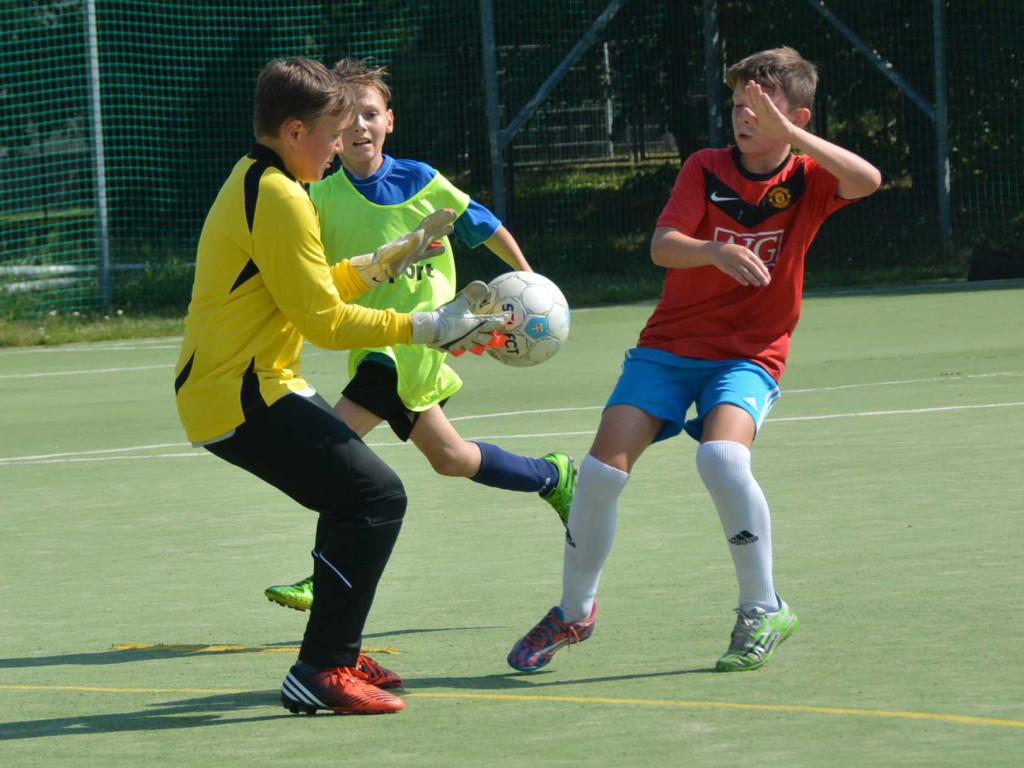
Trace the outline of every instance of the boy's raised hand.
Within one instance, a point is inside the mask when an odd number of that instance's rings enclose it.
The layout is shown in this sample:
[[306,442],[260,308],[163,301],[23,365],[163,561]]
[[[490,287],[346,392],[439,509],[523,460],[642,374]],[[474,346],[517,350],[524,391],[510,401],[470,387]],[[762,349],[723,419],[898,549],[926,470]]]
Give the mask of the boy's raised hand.
[[438,210],[424,218],[416,229],[403,235],[380,247],[372,254],[366,254],[353,257],[350,261],[368,287],[402,275],[411,264],[436,256],[444,252],[444,246],[438,241],[454,231],[454,222],[457,216],[454,210],[446,208]]
[[[437,242],[454,231],[454,223],[457,218],[456,212],[449,208],[442,208],[425,217],[420,223],[416,230],[424,232],[425,241],[433,247],[428,250],[428,255],[436,255],[443,252],[443,247]],[[436,251],[431,254],[431,250]]]
[[412,343],[426,345],[436,349],[450,352],[469,349],[490,343],[492,333],[507,324],[509,317],[508,313],[490,314],[477,314],[489,299],[490,292],[487,285],[481,281],[473,281],[448,302],[432,312],[412,312]]
[[793,124],[778,108],[770,94],[765,91],[760,84],[752,80],[747,83],[744,89],[746,100],[747,121],[750,126],[768,138],[779,141],[788,141]]

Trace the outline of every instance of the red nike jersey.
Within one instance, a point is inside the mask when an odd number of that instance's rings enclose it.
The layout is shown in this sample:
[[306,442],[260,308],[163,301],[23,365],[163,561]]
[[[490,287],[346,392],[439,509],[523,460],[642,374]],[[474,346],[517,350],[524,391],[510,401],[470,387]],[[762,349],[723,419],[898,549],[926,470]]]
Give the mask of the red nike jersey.
[[737,147],[701,150],[687,158],[677,178],[669,200],[657,222],[657,227],[671,227],[696,239],[741,243],[760,257],[771,272],[772,282],[766,287],[743,286],[713,266],[668,270],[661,299],[641,335],[637,346],[664,350],[681,356],[712,360],[748,359],[762,366],[778,381],[785,367],[791,335],[798,322],[802,293],[804,257],[822,222],[834,211],[853,201],[837,197],[838,180],[807,155],[790,155],[776,170],[767,174],[753,174],[741,167]]

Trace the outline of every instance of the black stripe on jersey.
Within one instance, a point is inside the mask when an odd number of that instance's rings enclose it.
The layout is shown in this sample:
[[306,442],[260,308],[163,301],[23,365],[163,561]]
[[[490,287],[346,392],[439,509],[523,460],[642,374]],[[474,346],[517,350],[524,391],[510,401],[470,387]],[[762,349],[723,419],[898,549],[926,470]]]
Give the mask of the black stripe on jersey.
[[263,173],[267,168],[269,164],[258,159],[246,172],[244,179],[244,198],[245,212],[248,229],[251,235],[253,229],[257,200],[259,192],[260,181]]
[[244,416],[266,407],[266,403],[261,396],[259,378],[255,371],[255,357],[253,357],[242,378],[240,394],[240,401]]
[[[799,166],[791,177],[780,183],[771,187],[756,205],[748,203],[741,199],[738,193],[708,170],[703,168],[705,187],[705,195],[709,204],[716,207],[746,228],[754,228],[773,216],[786,210],[794,204],[806,189],[806,182],[803,166]],[[772,193],[778,188],[783,188],[788,191],[788,202],[784,207],[780,208],[772,204]]]
[[228,293],[233,292],[233,291],[252,277],[258,274],[259,270],[252,259],[250,258],[239,274]]
[[253,164],[246,172],[244,180],[244,195],[246,218],[249,232],[252,232],[260,181],[263,173],[268,167],[274,167],[283,173],[290,179],[294,180],[292,174],[288,172],[284,162],[278,154],[265,145],[256,144],[248,154],[248,158],[255,160]]
[[[256,144],[247,156],[255,161],[246,172],[243,183],[244,206],[248,231],[252,233],[261,179],[264,172],[270,167],[274,167],[286,174],[289,178],[293,178],[285,168],[283,160],[271,149],[263,145]],[[251,258],[240,272],[229,292],[232,292],[260,271]]]
[[186,381],[190,374],[195,357],[195,349],[189,359],[176,378],[174,384],[175,393],[177,394]]

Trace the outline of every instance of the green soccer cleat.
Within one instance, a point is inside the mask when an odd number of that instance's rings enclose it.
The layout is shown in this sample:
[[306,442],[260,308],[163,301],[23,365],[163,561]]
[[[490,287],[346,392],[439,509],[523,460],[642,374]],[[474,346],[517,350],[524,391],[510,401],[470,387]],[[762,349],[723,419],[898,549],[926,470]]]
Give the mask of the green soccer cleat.
[[772,614],[756,608],[751,611],[736,610],[738,617],[732,633],[728,650],[716,663],[716,672],[731,672],[757,669],[765,664],[771,656],[777,646],[794,633],[798,625],[798,618],[785,601],[780,600],[781,608]]
[[264,593],[267,599],[280,605],[302,611],[306,611],[311,608],[313,601],[313,576],[308,577],[291,585],[275,585],[267,588]]
[[576,487],[577,471],[572,457],[563,452],[550,452],[542,458],[558,468],[558,481],[554,488],[540,496],[551,505],[558,515],[563,525],[567,528],[571,503]]

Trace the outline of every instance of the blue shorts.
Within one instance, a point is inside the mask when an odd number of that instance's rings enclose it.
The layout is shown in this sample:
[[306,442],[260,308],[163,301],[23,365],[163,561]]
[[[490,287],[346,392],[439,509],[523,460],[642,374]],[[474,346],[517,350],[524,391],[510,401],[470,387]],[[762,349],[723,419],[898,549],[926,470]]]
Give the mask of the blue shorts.
[[[708,360],[682,357],[662,350],[647,348],[634,348],[627,351],[619,380],[604,408],[621,404],[634,406],[666,422],[654,442],[674,437],[684,430],[697,441],[701,440],[704,418],[716,405],[729,404],[742,408],[752,416],[757,431],[780,395],[778,384],[762,367],[748,360]],[[692,404],[696,404],[696,416],[687,421],[686,414]]]

